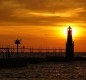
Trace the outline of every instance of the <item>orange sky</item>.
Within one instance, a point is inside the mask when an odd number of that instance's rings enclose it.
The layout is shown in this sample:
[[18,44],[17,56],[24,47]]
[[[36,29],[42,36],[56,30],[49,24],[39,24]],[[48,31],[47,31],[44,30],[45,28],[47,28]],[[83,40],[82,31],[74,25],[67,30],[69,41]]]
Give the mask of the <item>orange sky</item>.
[[73,28],[73,32],[75,29],[75,35],[73,35],[73,38],[75,46],[75,51],[81,51],[86,52],[85,46],[86,44],[86,35],[85,37],[86,31],[86,0],[1,0],[0,3],[0,39],[1,46],[4,45],[8,46],[8,45],[12,46],[16,46],[14,44],[14,40],[18,38],[19,39],[21,39],[21,46],[25,45],[26,47],[43,48],[65,48],[66,40],[67,33],[66,35],[65,30],[68,26],[71,26]]

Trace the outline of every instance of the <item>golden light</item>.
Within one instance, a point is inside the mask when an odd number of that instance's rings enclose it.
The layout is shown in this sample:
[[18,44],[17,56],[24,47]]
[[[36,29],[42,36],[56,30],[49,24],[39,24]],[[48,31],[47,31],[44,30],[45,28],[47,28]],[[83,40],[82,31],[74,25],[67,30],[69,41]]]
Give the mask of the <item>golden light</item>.
[[66,40],[67,36],[67,28],[70,26],[72,29],[72,35],[74,39],[76,39],[82,35],[82,33],[83,29],[80,27],[76,25],[72,24],[65,24],[65,26],[57,27],[57,36],[58,34],[60,38],[65,38]]
[[[78,27],[71,27],[72,29],[72,35],[73,37],[77,37],[77,36],[79,33],[78,29],[76,28]],[[67,27],[64,27],[62,33],[63,31],[63,35],[66,36],[67,36]]]

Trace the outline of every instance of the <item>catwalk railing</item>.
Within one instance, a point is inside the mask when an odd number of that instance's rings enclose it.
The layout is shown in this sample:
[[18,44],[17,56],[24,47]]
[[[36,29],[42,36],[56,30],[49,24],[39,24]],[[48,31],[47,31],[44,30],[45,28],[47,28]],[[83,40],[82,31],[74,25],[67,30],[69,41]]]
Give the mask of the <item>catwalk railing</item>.
[[[21,57],[41,57],[52,56],[56,56],[60,55],[58,56],[65,55],[62,53],[65,53],[65,49],[47,49],[49,48],[45,49],[41,49],[43,48],[38,49],[30,48],[19,48],[18,51],[18,56]],[[17,48],[0,48],[0,58],[11,58],[16,57],[17,53]]]

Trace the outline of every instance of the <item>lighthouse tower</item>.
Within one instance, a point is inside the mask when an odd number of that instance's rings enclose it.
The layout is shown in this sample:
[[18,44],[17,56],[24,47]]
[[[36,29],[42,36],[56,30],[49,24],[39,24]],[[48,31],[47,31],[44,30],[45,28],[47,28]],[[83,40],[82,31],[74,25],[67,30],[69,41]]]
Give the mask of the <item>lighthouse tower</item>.
[[69,26],[67,30],[67,37],[66,50],[66,59],[69,60],[73,60],[74,56],[74,43],[72,39],[72,28]]

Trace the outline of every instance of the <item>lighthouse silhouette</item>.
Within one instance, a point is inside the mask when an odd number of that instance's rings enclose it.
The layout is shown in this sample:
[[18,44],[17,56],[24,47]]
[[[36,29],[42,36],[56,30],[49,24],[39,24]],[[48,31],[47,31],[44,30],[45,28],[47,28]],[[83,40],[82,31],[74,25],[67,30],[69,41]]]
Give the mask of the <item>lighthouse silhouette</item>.
[[67,36],[66,49],[66,59],[69,60],[73,60],[74,58],[74,41],[72,39],[72,28],[69,26],[67,29]]

